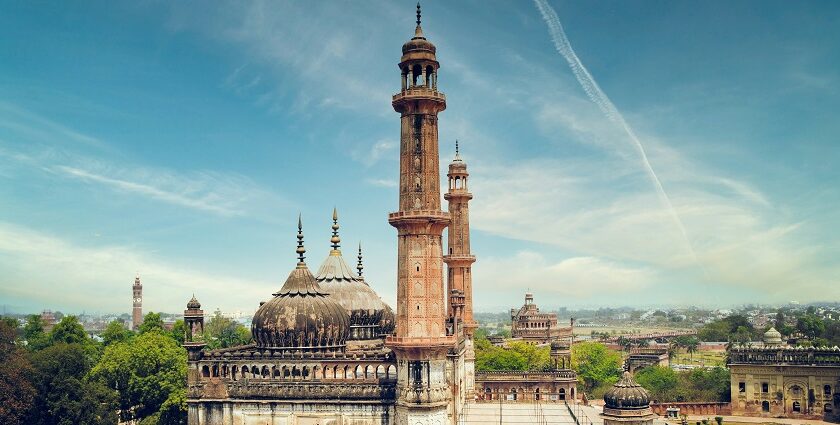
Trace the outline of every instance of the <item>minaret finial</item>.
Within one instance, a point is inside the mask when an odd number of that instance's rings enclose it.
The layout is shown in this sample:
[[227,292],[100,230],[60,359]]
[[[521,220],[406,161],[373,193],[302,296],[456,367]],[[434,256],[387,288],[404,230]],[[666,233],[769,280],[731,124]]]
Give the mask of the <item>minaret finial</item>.
[[454,162],[458,162],[462,161],[459,151],[459,143],[457,139],[456,138],[455,145],[455,152],[456,152],[455,156],[453,160]]
[[421,23],[421,7],[419,1],[418,2],[416,7],[417,9],[416,14],[417,18],[416,22],[419,27]]
[[340,245],[340,238],[338,234],[339,225],[338,224],[338,219],[337,208],[334,207],[333,216],[333,222],[332,229],[333,233],[331,239],[332,249],[338,252]]
[[300,267],[302,266],[305,267],[305,263],[304,261],[305,257],[304,255],[306,251],[304,247],[304,238],[302,230],[302,223],[301,216],[299,213],[298,228],[298,233],[297,237],[298,241],[298,245],[296,251],[299,260],[297,265]]
[[361,242],[359,242],[358,255],[358,264],[357,262],[358,277],[361,278],[363,277],[363,273],[362,252]]

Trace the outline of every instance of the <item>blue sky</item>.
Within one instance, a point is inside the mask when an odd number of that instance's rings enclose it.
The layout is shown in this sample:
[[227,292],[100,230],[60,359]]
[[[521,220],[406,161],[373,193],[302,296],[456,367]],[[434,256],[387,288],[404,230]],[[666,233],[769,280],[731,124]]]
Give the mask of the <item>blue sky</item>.
[[[355,245],[363,241],[367,279],[389,304],[395,301],[396,232],[387,223],[387,213],[396,209],[399,123],[389,98],[399,87],[400,46],[414,34],[414,2],[265,2],[195,3],[167,2],[6,3],[0,16],[0,304],[14,311],[128,312],[135,272],[144,280],[146,310],[179,311],[194,292],[208,310],[251,312],[281,286],[293,264],[297,213],[302,212],[310,268],[316,269],[328,252],[332,207],[338,207],[345,258],[355,263]],[[719,305],[840,300],[840,140],[840,6],[835,2],[572,2],[549,0],[578,59],[643,146],[652,169],[674,209],[669,208],[627,131],[591,100],[555,43],[537,3],[492,1],[424,1],[423,29],[438,48],[441,86],[449,105],[440,117],[440,143],[445,167],[458,139],[471,173],[475,302],[477,311],[500,311],[518,304],[529,287],[543,306]]]

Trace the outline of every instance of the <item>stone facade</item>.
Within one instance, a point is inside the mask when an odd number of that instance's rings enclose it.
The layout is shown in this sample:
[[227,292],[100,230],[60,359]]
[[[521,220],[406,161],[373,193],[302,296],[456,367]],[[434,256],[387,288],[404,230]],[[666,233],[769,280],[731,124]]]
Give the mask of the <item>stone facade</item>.
[[559,371],[533,372],[501,371],[497,372],[477,372],[475,377],[476,393],[479,401],[496,401],[500,400],[516,402],[531,402],[536,401],[545,402],[554,401],[558,402],[576,400],[577,394],[576,390],[577,376],[572,370],[557,370]]
[[840,348],[811,348],[776,346],[737,348],[731,350],[728,364],[731,372],[731,407],[733,415],[741,415],[775,417],[792,417],[822,419],[837,421],[840,405]]
[[666,367],[670,366],[670,361],[667,348],[632,348],[625,362],[625,370],[634,373],[638,370],[651,366],[662,366]]
[[[253,345],[206,351],[197,333],[203,328],[203,313],[197,300],[191,299],[184,316],[188,323],[184,346],[188,351],[188,425],[354,425],[358,424],[437,425],[455,424],[462,418],[465,401],[473,397],[474,371],[471,264],[474,260],[469,248],[468,200],[473,196],[466,190],[466,166],[458,155],[450,168],[449,211],[441,211],[437,116],[446,106],[446,98],[438,89],[436,47],[422,33],[418,4],[416,35],[403,45],[400,64],[401,90],[391,100],[401,119],[399,210],[389,215],[388,222],[397,229],[397,252],[398,264],[396,313],[379,298],[362,277],[361,247],[357,277],[351,273],[339,249],[337,211],[333,211],[332,249],[315,276],[305,263],[302,224],[298,221],[298,262],[281,289],[259,307],[252,322]],[[445,258],[441,233],[451,222],[448,254]],[[444,287],[445,262],[450,276]]]
[[573,324],[568,327],[559,327],[556,313],[542,313],[534,302],[534,298],[532,293],[529,292],[525,294],[525,303],[518,309],[511,309],[511,334],[512,338],[519,339],[529,342],[539,344],[546,344],[555,339],[560,338],[572,338]]

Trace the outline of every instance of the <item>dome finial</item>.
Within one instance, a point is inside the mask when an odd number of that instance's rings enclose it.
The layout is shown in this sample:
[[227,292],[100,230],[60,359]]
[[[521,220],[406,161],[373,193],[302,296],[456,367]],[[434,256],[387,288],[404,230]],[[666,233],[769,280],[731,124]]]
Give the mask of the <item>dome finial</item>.
[[419,1],[418,2],[416,8],[417,9],[416,14],[417,18],[416,22],[419,27],[421,23],[421,7]]
[[304,255],[306,251],[304,247],[304,238],[302,230],[302,224],[301,215],[299,212],[298,229],[298,233],[297,237],[298,241],[298,245],[296,251],[299,260],[297,265],[300,267],[302,266],[305,267],[305,263],[304,261],[305,257]]
[[338,234],[339,227],[338,222],[338,218],[337,209],[334,207],[332,220],[333,219],[332,231],[333,231],[331,239],[332,248],[334,251],[338,251],[340,246],[340,238]]
[[358,255],[358,264],[357,262],[358,277],[361,278],[363,277],[363,266],[362,259],[363,259],[362,255],[362,251],[361,242],[359,242]]
[[462,161],[459,151],[459,142],[456,138],[455,145],[455,152],[456,152],[455,156],[454,161]]

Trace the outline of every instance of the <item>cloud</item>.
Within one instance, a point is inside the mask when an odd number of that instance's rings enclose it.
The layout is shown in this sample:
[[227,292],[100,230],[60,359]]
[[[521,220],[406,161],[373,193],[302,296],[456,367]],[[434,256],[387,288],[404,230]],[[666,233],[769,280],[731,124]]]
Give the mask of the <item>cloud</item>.
[[369,178],[364,181],[369,184],[375,186],[389,188],[394,188],[398,187],[397,181],[389,179],[381,179]]
[[532,251],[521,251],[509,257],[495,257],[481,258],[474,270],[475,285],[480,288],[494,288],[493,291],[475,291],[476,305],[493,306],[499,302],[498,294],[516,297],[520,296],[527,290],[538,294],[538,298],[545,300],[542,307],[553,307],[592,301],[603,303],[605,299],[612,301],[636,294],[653,284],[657,278],[656,272],[648,268],[630,266],[596,257],[572,257],[556,262],[549,262],[543,254]]
[[208,310],[220,306],[224,309],[239,308],[247,311],[256,309],[259,300],[264,299],[277,287],[277,283],[231,277],[208,270],[197,270],[175,265],[127,246],[83,246],[22,226],[0,221],[0,268],[5,271],[0,278],[0,297],[20,303],[27,303],[30,309],[48,308],[75,311],[82,309],[104,312],[129,312],[130,302],[130,286],[135,273],[139,272],[144,283],[144,310],[176,312],[181,310],[194,291]]
[[384,158],[392,159],[396,157],[394,151],[398,144],[390,139],[380,139],[369,145],[358,148],[351,153],[351,157],[356,161],[361,163],[367,167],[370,167],[374,165]]

